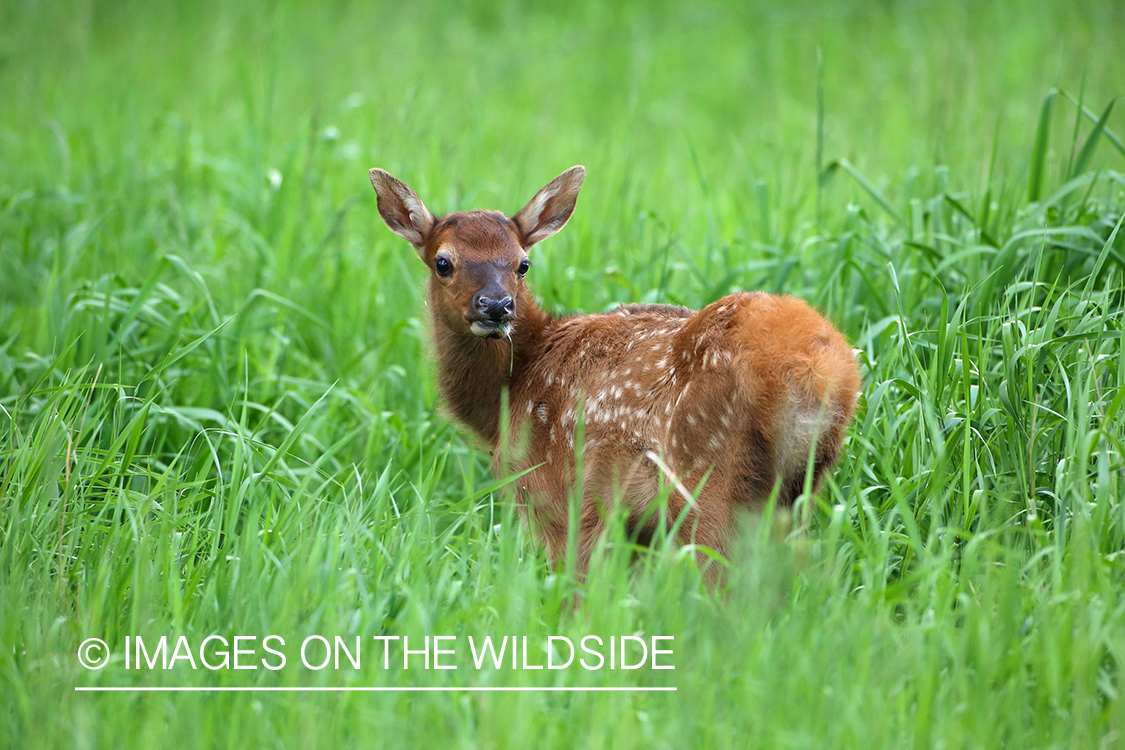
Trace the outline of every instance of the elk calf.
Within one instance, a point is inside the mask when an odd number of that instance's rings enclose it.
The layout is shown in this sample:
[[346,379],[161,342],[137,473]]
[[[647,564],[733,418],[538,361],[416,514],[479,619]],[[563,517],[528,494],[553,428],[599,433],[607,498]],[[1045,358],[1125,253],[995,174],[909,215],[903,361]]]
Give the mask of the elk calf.
[[610,313],[557,317],[543,311],[527,290],[528,248],[560,230],[572,214],[586,170],[576,165],[546,185],[512,218],[495,211],[468,211],[435,218],[412,189],[380,168],[369,171],[380,213],[391,230],[411,243],[431,271],[428,289],[443,399],[454,416],[494,451],[494,470],[501,472],[501,392],[508,389],[511,408],[508,434],[513,436],[511,472],[537,466],[518,481],[525,512],[556,564],[564,558],[568,533],[568,500],[576,480],[575,431],[580,403],[584,420],[582,495],[577,538],[579,572],[584,573],[609,504],[622,501],[637,537],[650,537],[662,515],[651,511],[662,476],[698,493],[695,501],[682,489],[671,495],[665,517],[669,525],[685,513],[677,538],[727,553],[737,509],[759,507],[779,485],[779,503],[791,503],[802,489],[810,456],[815,487],[834,463],[855,405],[860,378],[850,347],[841,334],[802,300],[756,292],[731,294],[697,311],[669,305],[626,305]]

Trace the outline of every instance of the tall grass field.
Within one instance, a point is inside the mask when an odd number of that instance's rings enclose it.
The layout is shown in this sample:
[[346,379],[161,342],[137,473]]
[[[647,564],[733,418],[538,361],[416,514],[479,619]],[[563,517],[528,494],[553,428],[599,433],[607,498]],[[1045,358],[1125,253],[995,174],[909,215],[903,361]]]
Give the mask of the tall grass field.
[[[531,748],[1125,748],[1125,91],[1125,7],[1117,0],[636,2],[168,2],[8,0],[0,4],[0,746],[13,748],[314,747]],[[548,311],[602,312],[629,301],[701,306],[740,289],[800,295],[833,321],[857,350],[863,392],[837,468],[819,492],[747,515],[721,591],[706,586],[694,551],[662,537],[637,550],[614,519],[585,579],[552,567],[515,509],[510,479],[489,473],[490,456],[446,417],[435,384],[423,264],[380,220],[366,171],[378,165],[412,185],[435,213],[488,207],[514,213],[545,183],[573,163],[588,168],[575,216],[559,235],[534,248],[528,283]]]

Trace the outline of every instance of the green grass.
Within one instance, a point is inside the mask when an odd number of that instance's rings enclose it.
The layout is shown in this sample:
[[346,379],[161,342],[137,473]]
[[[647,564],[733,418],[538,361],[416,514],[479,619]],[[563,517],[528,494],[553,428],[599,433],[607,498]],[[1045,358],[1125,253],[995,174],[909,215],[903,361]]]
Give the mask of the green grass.
[[[204,3],[10,3],[0,6],[0,695],[0,744],[21,747],[287,746],[612,747],[1113,747],[1125,740],[1122,670],[1125,659],[1125,345],[1125,104],[1121,104],[1124,14],[1118,2],[634,4],[481,3],[468,10],[453,6]],[[789,513],[750,519],[724,595],[708,596],[691,555],[664,543],[632,564],[617,523],[572,613],[573,576],[550,572],[479,453],[441,414],[428,358],[422,265],[379,221],[366,170],[380,165],[412,184],[435,211],[485,207],[515,211],[546,181],[575,162],[589,168],[576,215],[562,234],[534,250],[533,287],[549,309],[597,311],[628,300],[701,305],[738,288],[803,295],[834,320],[861,352],[865,382],[858,415],[833,480]],[[674,636],[674,671],[473,670],[466,637],[635,634]],[[290,660],[282,671],[124,670],[125,636],[183,635],[196,644],[209,635],[282,635]],[[676,686],[677,693],[75,693],[74,686]],[[369,639],[376,636],[459,635],[458,671],[383,669]],[[294,647],[309,634],[365,637],[363,669],[307,671]],[[79,642],[102,637],[119,658],[97,673],[77,665]]]

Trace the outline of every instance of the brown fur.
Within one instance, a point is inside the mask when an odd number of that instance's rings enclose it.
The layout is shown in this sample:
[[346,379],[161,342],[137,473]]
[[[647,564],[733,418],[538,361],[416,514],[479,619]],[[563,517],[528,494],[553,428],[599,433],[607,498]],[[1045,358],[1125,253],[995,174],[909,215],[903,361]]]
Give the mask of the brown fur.
[[[577,541],[579,570],[584,573],[610,503],[623,502],[638,539],[650,538],[661,516],[651,508],[662,478],[698,493],[694,502],[681,491],[672,492],[664,518],[670,525],[683,516],[678,538],[727,553],[738,509],[760,507],[779,485],[779,503],[791,503],[802,490],[811,451],[814,489],[833,465],[855,405],[861,377],[846,339],[802,300],[757,292],[731,294],[697,311],[669,305],[627,305],[609,313],[557,318],[538,307],[517,270],[531,245],[561,229],[572,212],[585,170],[577,166],[556,178],[511,219],[490,211],[463,212],[435,221],[411,189],[381,170],[371,170],[381,213],[393,230],[411,241],[431,270],[429,292],[442,394],[453,415],[494,451],[494,469],[501,475],[536,467],[518,481],[527,514],[556,564],[566,555],[569,498],[576,483],[575,435],[581,403],[584,426],[582,492]],[[510,338],[474,335],[475,297],[484,288],[514,298]],[[500,394],[509,389],[511,445],[500,451]],[[452,262],[454,271],[444,279],[433,268],[438,254]]]

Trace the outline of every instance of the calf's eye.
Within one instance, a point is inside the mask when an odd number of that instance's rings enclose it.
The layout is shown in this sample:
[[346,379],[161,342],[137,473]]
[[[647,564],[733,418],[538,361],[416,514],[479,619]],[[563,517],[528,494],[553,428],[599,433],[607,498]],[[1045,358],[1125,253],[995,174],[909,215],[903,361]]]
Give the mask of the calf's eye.
[[447,258],[439,256],[434,261],[434,268],[439,277],[447,277],[452,273],[453,269],[452,263]]
[[519,265],[517,271],[520,276],[524,276],[528,272],[530,265],[529,260],[523,259]]

